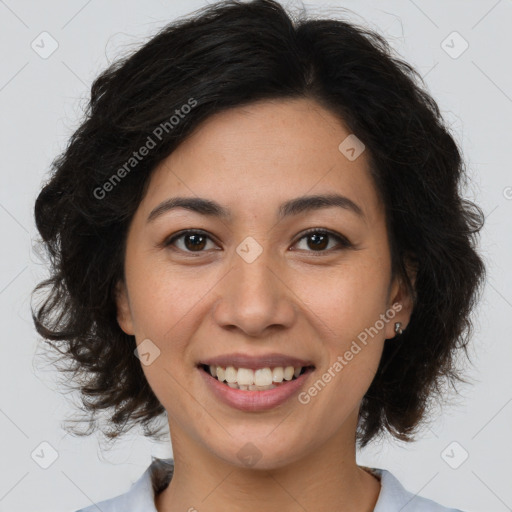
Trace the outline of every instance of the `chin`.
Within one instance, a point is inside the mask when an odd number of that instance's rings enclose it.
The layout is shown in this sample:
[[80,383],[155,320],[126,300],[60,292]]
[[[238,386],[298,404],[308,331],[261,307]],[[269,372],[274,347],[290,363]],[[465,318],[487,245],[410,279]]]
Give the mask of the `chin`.
[[297,449],[297,443],[294,443],[288,435],[287,440],[265,437],[273,429],[266,428],[264,433],[256,437],[248,435],[242,436],[233,435],[230,439],[229,444],[229,451],[226,451],[226,444],[218,447],[212,447],[211,451],[228,464],[241,469],[270,470],[282,468],[299,460],[305,455],[303,451]]

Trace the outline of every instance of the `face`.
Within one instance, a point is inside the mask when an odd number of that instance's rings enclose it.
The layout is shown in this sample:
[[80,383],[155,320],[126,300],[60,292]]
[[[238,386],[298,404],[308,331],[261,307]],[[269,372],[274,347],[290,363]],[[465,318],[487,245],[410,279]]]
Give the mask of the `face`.
[[[123,331],[134,336],[146,358],[142,366],[150,386],[167,411],[174,450],[184,449],[237,466],[245,465],[244,451],[255,451],[262,467],[278,467],[296,461],[326,446],[333,440],[353,444],[359,405],[376,372],[386,339],[395,337],[394,323],[400,321],[404,329],[410,317],[410,300],[397,280],[391,280],[391,262],[383,207],[370,176],[365,151],[354,159],[354,153],[338,148],[350,133],[341,120],[309,99],[261,102],[212,116],[155,169],[146,194],[130,224],[125,257],[125,281],[119,287],[118,320]],[[233,389],[215,381],[199,365],[215,357],[236,354],[258,357],[273,354],[298,358],[314,367],[301,376],[267,391]],[[177,197],[212,200],[228,213],[227,217],[183,207],[157,207]],[[280,208],[282,204],[310,195],[339,195],[338,205],[302,202],[302,207]]]

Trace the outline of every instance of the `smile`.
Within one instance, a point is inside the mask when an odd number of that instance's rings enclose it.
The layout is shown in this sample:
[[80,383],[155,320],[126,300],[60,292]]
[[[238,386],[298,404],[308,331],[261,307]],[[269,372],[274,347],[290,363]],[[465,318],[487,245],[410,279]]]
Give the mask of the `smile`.
[[314,366],[296,367],[291,366],[285,367],[267,367],[254,370],[246,368],[236,368],[232,366],[223,367],[200,364],[197,368],[211,395],[224,404],[246,412],[257,412],[271,409],[288,401],[304,387],[306,381],[314,370]]
[[309,367],[278,366],[273,368],[268,367],[255,370],[247,368],[236,368],[233,366],[224,367],[211,365],[201,365],[202,369],[221,382],[233,389],[237,389],[247,391],[262,391],[272,389],[283,384],[283,382],[294,380],[304,373]]

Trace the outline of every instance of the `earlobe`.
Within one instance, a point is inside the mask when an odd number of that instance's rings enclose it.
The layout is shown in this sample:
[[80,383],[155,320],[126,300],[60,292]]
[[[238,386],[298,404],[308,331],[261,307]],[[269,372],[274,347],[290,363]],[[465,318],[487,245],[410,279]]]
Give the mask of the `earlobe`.
[[[396,329],[404,331],[407,329],[414,306],[414,290],[416,278],[416,268],[410,262],[407,266],[407,272],[413,290],[410,290],[402,278],[396,277],[393,281],[390,292],[390,305],[395,312],[394,320],[388,324],[386,332],[386,339],[390,339],[396,337],[398,333]],[[395,324],[399,322],[399,327]]]
[[116,297],[117,317],[117,321],[122,330],[127,334],[134,335],[133,323],[132,319],[131,310],[129,304],[128,295],[126,285],[123,281],[119,281],[116,285]]

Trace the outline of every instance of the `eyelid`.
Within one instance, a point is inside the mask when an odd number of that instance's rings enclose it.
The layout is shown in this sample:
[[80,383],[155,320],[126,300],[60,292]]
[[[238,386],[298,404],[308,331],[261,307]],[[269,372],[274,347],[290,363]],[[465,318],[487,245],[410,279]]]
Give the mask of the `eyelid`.
[[[345,236],[341,234],[325,228],[311,228],[299,234],[296,240],[293,245],[297,244],[301,240],[309,235],[318,233],[327,235],[335,239],[338,243],[343,249],[348,249],[354,247],[351,241]],[[327,250],[319,251],[305,251],[311,253],[320,255],[323,254],[328,254],[336,250],[341,250],[339,249],[332,249]]]
[[[215,237],[209,233],[200,229],[186,229],[177,232],[170,236],[164,239],[164,241],[158,247],[165,248],[173,245],[175,241],[187,235],[192,235],[196,234],[198,235],[202,235],[214,242],[215,244],[219,245]],[[175,248],[178,251],[183,252],[187,254],[194,255],[199,255],[208,251],[185,251]]]
[[[304,251],[318,256],[330,254],[334,251],[344,250],[354,248],[354,244],[345,236],[339,233],[326,228],[320,228],[311,228],[305,231],[301,232],[293,243],[292,247],[309,235],[318,233],[327,235],[335,239],[340,247],[316,251],[312,250]],[[216,244],[219,245],[214,236],[204,230],[198,229],[186,229],[173,234],[164,240],[159,246],[165,248],[173,245],[175,241],[187,235],[194,234],[202,235]],[[205,250],[199,251],[186,251],[173,247],[173,249],[188,255],[197,256],[210,252]]]

